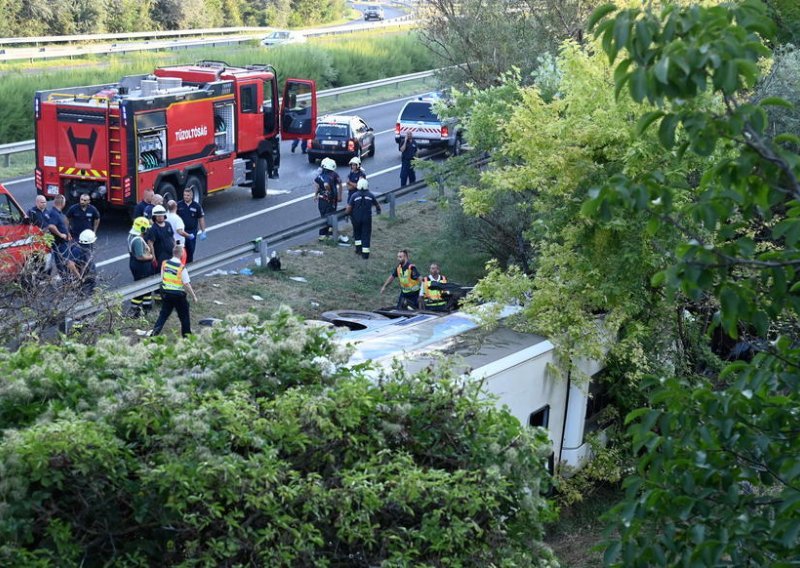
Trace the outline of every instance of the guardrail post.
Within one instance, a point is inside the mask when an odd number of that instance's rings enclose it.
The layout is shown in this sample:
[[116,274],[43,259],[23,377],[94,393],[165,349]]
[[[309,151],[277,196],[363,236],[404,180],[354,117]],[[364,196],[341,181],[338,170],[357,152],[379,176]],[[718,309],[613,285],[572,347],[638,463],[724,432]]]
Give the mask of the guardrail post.
[[267,266],[268,262],[268,245],[267,241],[261,238],[257,238],[255,241],[255,245],[260,255],[260,260],[262,268]]
[[334,241],[334,242],[338,242],[339,235],[338,224],[338,218],[336,214],[328,215],[328,225],[331,227],[332,231],[331,235]]
[[10,165],[10,154],[6,154],[4,155],[3,156],[3,166],[5,167],[9,167]]
[[390,193],[388,197],[389,205],[389,218],[395,218],[396,214],[396,198],[394,193]]

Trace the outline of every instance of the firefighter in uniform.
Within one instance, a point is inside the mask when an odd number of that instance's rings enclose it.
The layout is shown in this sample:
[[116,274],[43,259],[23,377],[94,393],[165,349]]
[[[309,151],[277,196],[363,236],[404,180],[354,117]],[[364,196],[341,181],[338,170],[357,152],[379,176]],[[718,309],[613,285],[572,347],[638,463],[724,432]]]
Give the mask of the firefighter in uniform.
[[145,234],[145,238],[147,243],[154,255],[156,263],[154,268],[157,270],[165,260],[169,259],[175,244],[173,231],[171,225],[166,222],[166,218],[167,210],[161,205],[155,205],[152,210],[152,224]]
[[438,285],[447,284],[447,278],[440,271],[440,266],[436,263],[430,264],[430,271],[429,275],[422,278],[420,292],[420,308],[432,311],[446,311],[448,307],[448,301],[444,296],[444,292]]
[[357,183],[357,191],[350,196],[346,209],[346,213],[351,216],[353,227],[355,250],[356,254],[360,254],[364,260],[369,258],[372,227],[372,208],[374,207],[377,214],[381,214],[381,208],[376,197],[368,190],[368,182],[366,178],[360,178]]
[[185,188],[183,192],[183,200],[178,203],[177,213],[183,221],[185,226],[185,230],[189,235],[186,241],[186,263],[193,262],[196,245],[196,239],[199,230],[199,240],[205,240],[206,236],[206,227],[204,211],[202,207],[198,202],[194,200],[194,194],[192,188]]
[[347,199],[347,203],[349,203],[351,197],[358,189],[357,185],[360,179],[368,177],[365,171],[361,166],[361,160],[357,157],[353,157],[349,162],[350,168],[350,172],[348,172],[347,183],[346,182],[348,192]]
[[174,245],[171,259],[163,261],[161,272],[161,288],[162,304],[160,313],[152,331],[150,335],[155,336],[160,334],[166,322],[173,310],[177,311],[181,326],[181,334],[185,337],[191,333],[190,316],[190,309],[186,294],[187,289],[196,303],[197,298],[191,286],[188,272],[186,268],[181,262],[184,248],[180,245]]
[[[151,225],[151,221],[142,215],[134,220],[133,224],[128,236],[129,265],[134,281],[142,280],[153,275],[153,256],[152,251],[143,237]],[[153,302],[152,294],[148,291],[141,295],[131,299],[131,317],[138,317],[143,311],[147,313],[151,310]]]
[[398,264],[384,283],[379,292],[383,293],[388,285],[396,278],[399,280],[400,288],[400,293],[397,304],[397,309],[403,309],[407,307],[410,309],[418,309],[418,299],[420,287],[419,274],[416,267],[409,260],[409,255],[407,250],[400,250],[397,254]]
[[[338,203],[341,198],[341,181],[336,171],[336,165],[335,161],[329,158],[324,158],[321,163],[322,172],[314,179],[315,189],[314,200],[318,203],[318,208],[321,218],[325,219],[330,215],[336,212]],[[332,229],[329,225],[319,229],[319,239],[323,240],[331,233]]]

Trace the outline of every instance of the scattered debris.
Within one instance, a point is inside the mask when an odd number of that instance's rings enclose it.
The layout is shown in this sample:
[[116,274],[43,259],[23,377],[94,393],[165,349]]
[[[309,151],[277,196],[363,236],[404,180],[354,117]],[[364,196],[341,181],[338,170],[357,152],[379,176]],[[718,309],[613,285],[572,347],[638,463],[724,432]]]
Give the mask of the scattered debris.
[[137,336],[150,336],[152,332],[152,330],[147,330],[135,329],[134,331]]
[[210,327],[215,325],[223,321],[223,320],[217,318],[209,317],[211,318],[206,318],[199,320],[199,324],[201,325]]
[[277,251],[272,251],[267,267],[276,272],[281,270],[281,262],[280,258],[277,253]]
[[349,241],[349,237],[345,235],[339,235],[338,239],[339,243],[348,243]]
[[252,299],[256,301],[264,301],[264,298],[259,295],[251,295]]
[[292,276],[294,277],[289,277],[289,279],[298,282],[307,283],[308,281],[304,277],[298,276]]
[[213,303],[217,305],[224,305],[224,303],[223,302],[218,300],[214,300]]
[[239,273],[235,270],[231,270],[227,271],[221,269],[217,269],[207,274],[206,276],[220,276],[235,275]]
[[320,307],[320,303],[316,301],[311,301],[310,304],[312,307],[316,308]]
[[249,276],[253,275],[253,271],[251,269],[247,268],[244,268],[239,271],[239,274],[247,276]]

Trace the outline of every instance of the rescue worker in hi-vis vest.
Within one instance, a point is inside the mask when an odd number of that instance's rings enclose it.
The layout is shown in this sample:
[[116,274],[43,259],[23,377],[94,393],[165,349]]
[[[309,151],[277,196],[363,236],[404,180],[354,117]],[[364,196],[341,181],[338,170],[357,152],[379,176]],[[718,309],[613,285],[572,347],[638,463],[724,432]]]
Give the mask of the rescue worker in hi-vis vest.
[[152,331],[150,335],[155,336],[160,334],[166,322],[173,310],[177,311],[181,326],[181,334],[185,337],[191,333],[189,304],[186,295],[187,289],[197,303],[197,298],[191,286],[188,272],[181,260],[183,249],[183,245],[174,245],[171,259],[163,261],[161,268],[161,286],[162,304],[160,313]]
[[376,197],[368,189],[369,185],[366,178],[360,178],[357,183],[357,191],[350,196],[346,209],[346,213],[350,215],[353,226],[355,250],[356,254],[361,256],[364,260],[369,259],[372,228],[372,208],[375,207],[377,215],[381,213],[381,208]]
[[408,250],[400,250],[397,254],[398,264],[384,283],[381,288],[380,292],[383,293],[388,285],[396,278],[399,280],[400,288],[400,293],[396,308],[399,310],[407,308],[410,309],[418,309],[418,301],[420,286],[420,277],[416,267],[410,263]]
[[446,311],[448,308],[448,300],[445,296],[445,292],[440,286],[447,283],[447,279],[440,271],[440,266],[436,263],[430,264],[430,271],[429,275],[422,278],[420,292],[420,309],[426,309],[432,311]]

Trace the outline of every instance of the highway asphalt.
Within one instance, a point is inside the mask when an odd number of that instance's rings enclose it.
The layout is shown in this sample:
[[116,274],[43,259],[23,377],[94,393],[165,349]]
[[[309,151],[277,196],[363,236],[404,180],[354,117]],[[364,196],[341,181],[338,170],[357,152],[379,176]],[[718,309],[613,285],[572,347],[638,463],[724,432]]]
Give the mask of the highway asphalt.
[[[299,148],[294,154],[290,152],[291,142],[282,142],[280,179],[270,180],[266,199],[253,199],[249,188],[234,187],[212,195],[204,201],[208,239],[197,244],[196,259],[200,259],[255,239],[318,217],[317,205],[313,200],[313,179],[318,166],[310,164]],[[374,129],[376,136],[376,156],[363,158],[363,166],[368,175],[371,191],[378,195],[399,186],[400,155],[394,140],[394,127],[398,113],[404,102],[412,97],[406,97],[396,100],[347,110],[339,114],[358,114]],[[99,272],[104,282],[114,288],[132,281],[128,267],[127,236],[131,224],[126,213],[114,211],[104,214],[99,227],[96,255]],[[35,188],[32,177],[2,182],[26,210],[34,204]],[[348,169],[346,164],[338,167],[339,175],[345,179]],[[425,157],[424,150],[419,156]]]

